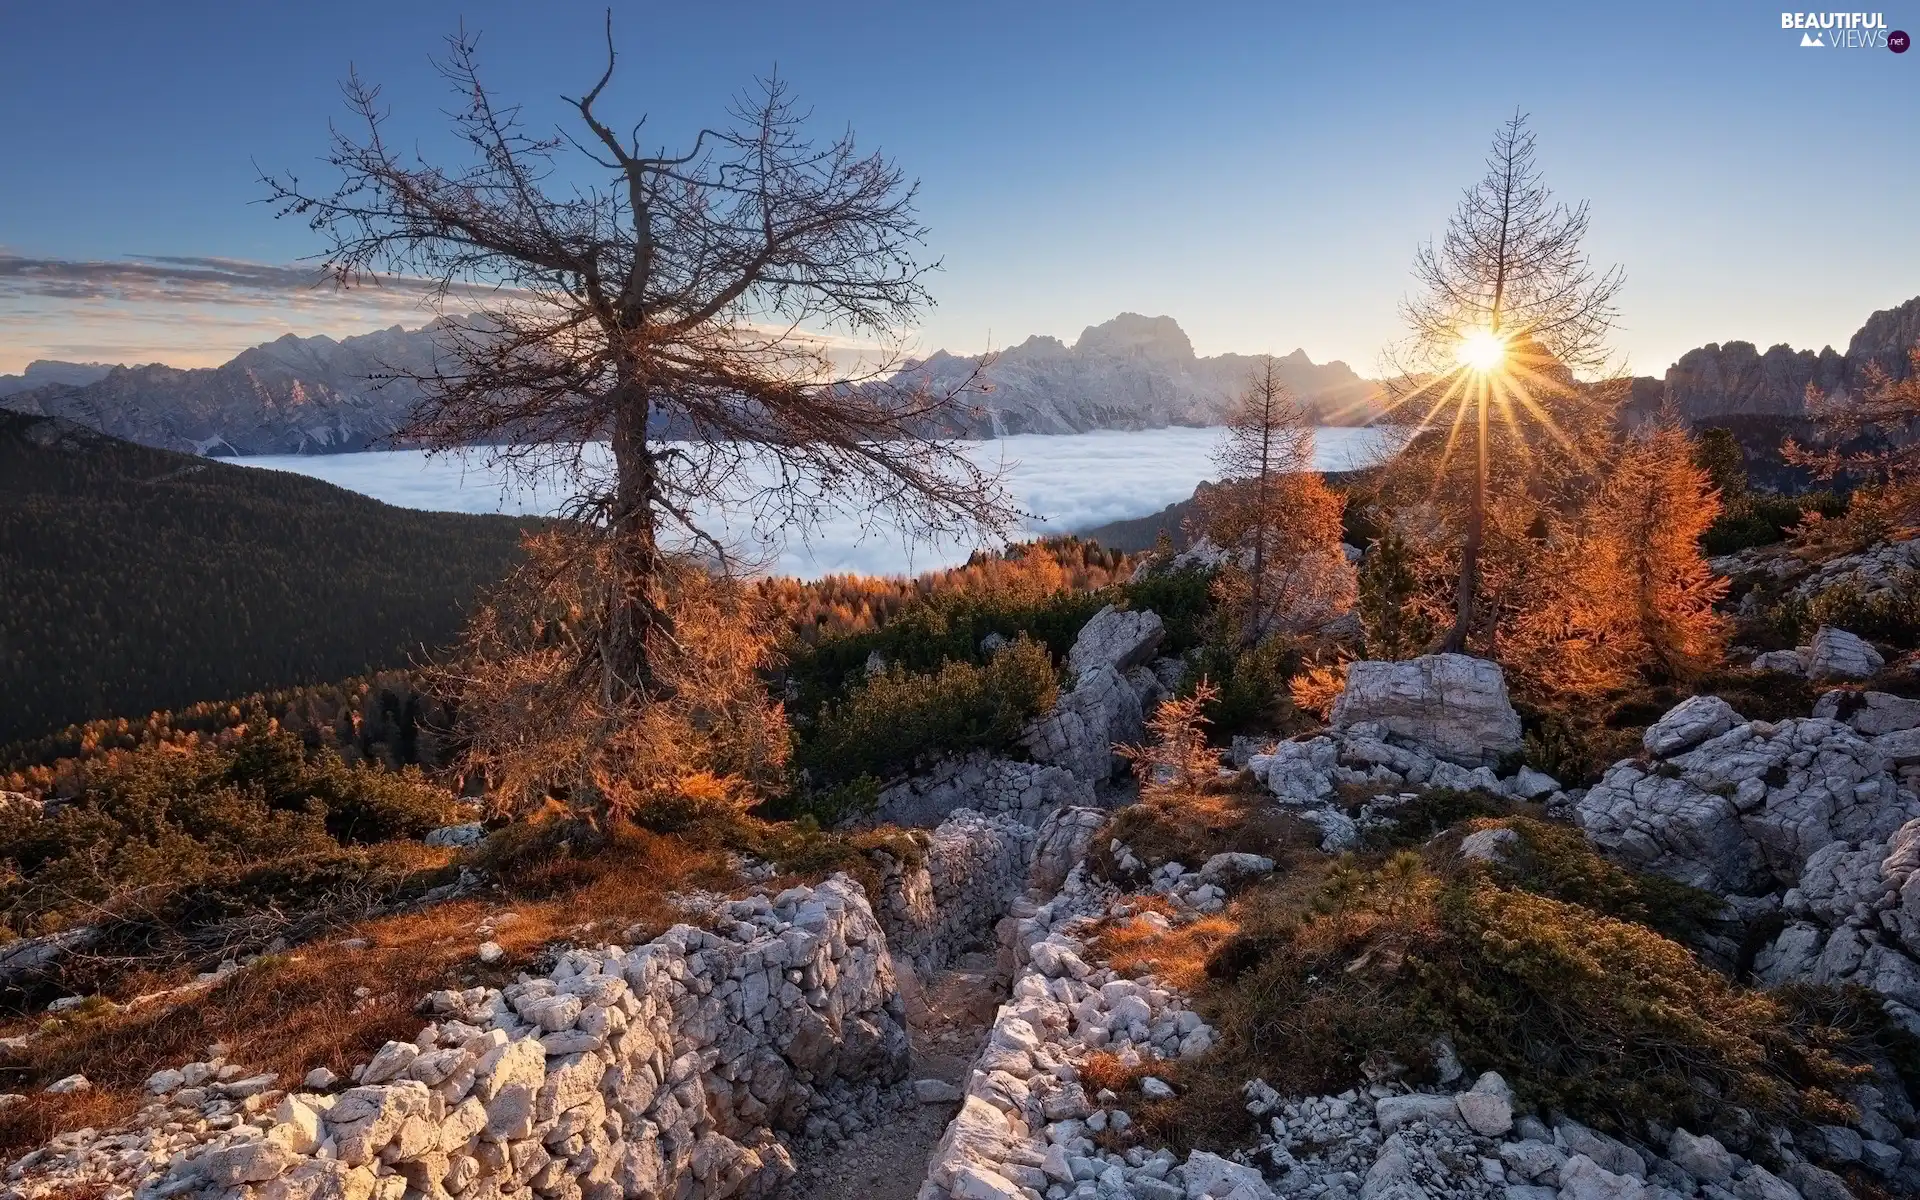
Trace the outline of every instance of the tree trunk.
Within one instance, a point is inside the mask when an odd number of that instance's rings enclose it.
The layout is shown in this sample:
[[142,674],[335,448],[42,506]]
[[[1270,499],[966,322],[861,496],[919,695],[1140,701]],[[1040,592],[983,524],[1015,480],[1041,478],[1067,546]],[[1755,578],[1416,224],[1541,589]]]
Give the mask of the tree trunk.
[[665,629],[668,620],[657,595],[665,562],[658,546],[653,501],[657,483],[655,459],[648,444],[646,431],[650,405],[646,386],[639,382],[622,383],[611,438],[616,475],[615,492],[609,519],[611,559],[603,636],[603,700],[611,707],[639,694],[652,695],[656,682],[649,658],[652,635]]
[[1472,626],[1477,597],[1487,500],[1488,448],[1488,382],[1483,378],[1478,381],[1476,398],[1476,474],[1467,527],[1462,549],[1461,568],[1457,587],[1455,621],[1438,648],[1445,653],[1465,652]]

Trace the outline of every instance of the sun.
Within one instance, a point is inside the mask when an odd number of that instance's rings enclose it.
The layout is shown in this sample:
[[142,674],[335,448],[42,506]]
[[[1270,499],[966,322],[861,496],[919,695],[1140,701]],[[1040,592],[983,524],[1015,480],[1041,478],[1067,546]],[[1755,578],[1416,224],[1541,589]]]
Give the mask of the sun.
[[1504,339],[1489,330],[1476,330],[1463,335],[1456,352],[1457,360],[1461,366],[1482,372],[1492,371],[1501,365],[1506,355],[1507,347]]

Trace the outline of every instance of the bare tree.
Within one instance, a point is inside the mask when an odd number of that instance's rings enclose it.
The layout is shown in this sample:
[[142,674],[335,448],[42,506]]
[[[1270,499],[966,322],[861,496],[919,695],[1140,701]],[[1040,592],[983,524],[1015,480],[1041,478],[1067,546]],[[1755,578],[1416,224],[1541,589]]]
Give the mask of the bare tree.
[[[610,14],[606,69],[572,106],[579,130],[535,137],[480,81],[475,38],[461,30],[438,68],[462,101],[451,120],[469,161],[444,168],[389,140],[378,88],[352,75],[345,87],[354,127],[335,131],[327,160],[339,180],[316,190],[291,174],[264,178],[283,215],[303,216],[326,241],[325,271],[340,287],[364,284],[386,272],[427,276],[445,294],[457,284],[492,284],[499,298],[474,318],[447,320],[434,369],[402,374],[422,389],[423,400],[404,436],[435,450],[483,444],[513,473],[565,480],[574,495],[568,514],[606,540],[606,593],[572,668],[576,680],[599,688],[604,709],[670,691],[651,662],[675,636],[665,584],[675,550],[691,547],[728,566],[738,555],[712,514],[717,505],[751,518],[757,529],[806,530],[834,512],[888,513],[905,536],[999,532],[1016,516],[995,476],[922,432],[961,398],[890,386],[906,329],[930,303],[913,185],[888,158],[857,150],[851,132],[815,142],[785,84],[771,77],[733,105],[724,128],[702,130],[681,153],[643,149],[643,117],[624,137],[598,107],[616,66]],[[854,370],[836,368],[831,337],[850,337],[881,349]],[[611,466],[586,449],[604,439]]]
[[1396,407],[1433,398],[1419,421],[1424,426],[1447,408],[1455,434],[1465,424],[1474,431],[1475,483],[1462,540],[1454,622],[1440,648],[1462,650],[1473,622],[1486,520],[1490,409],[1544,416],[1528,397],[1529,384],[1560,371],[1604,373],[1608,366],[1607,339],[1617,319],[1616,297],[1625,280],[1620,267],[1597,270],[1582,247],[1588,227],[1588,205],[1555,203],[1534,162],[1535,137],[1518,111],[1496,132],[1485,176],[1465,192],[1440,242],[1420,247],[1413,268],[1420,291],[1402,305],[1411,336],[1393,360],[1398,372]]

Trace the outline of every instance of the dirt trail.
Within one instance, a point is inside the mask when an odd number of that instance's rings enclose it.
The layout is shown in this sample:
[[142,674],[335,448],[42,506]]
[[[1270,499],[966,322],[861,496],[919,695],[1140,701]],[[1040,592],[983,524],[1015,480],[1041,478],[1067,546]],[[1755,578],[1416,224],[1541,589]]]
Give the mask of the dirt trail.
[[[932,1151],[960,1106],[955,1103],[910,1104],[874,1126],[854,1134],[816,1159],[804,1162],[783,1193],[783,1200],[913,1200],[924,1178]],[[910,1080],[937,1079],[962,1088],[967,1069],[983,1043],[986,1031],[1003,997],[995,979],[993,954],[984,952],[965,955],[933,979],[922,995],[906,995],[912,1052]]]

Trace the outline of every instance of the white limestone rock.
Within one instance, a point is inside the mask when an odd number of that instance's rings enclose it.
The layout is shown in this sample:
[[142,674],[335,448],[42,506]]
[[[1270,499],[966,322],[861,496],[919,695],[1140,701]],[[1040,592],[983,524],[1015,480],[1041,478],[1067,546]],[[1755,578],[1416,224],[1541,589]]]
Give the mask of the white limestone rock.
[[1710,694],[1691,697],[1672,708],[1644,732],[1642,740],[1643,746],[1650,754],[1664,758],[1690,749],[1731,729],[1744,720],[1724,699]]
[[1864,640],[1849,632],[1830,626],[1821,626],[1814,637],[1807,663],[1807,677],[1817,681],[1863,679],[1872,676],[1884,666],[1883,656]]
[[1158,615],[1148,610],[1121,610],[1108,604],[1092,617],[1081,629],[1067,657],[1067,665],[1073,677],[1078,680],[1094,667],[1107,667],[1123,672],[1150,662],[1165,636],[1164,626]]
[[1839,720],[1863,735],[1871,737],[1920,728],[1920,701],[1879,692],[1844,689],[1833,689],[1822,694],[1816,702],[1812,716]]
[[1490,661],[1457,654],[1439,654],[1398,662],[1360,661],[1349,665],[1346,686],[1333,709],[1331,723],[1334,731],[1343,731],[1363,722],[1383,725],[1396,740],[1416,744],[1447,760],[1468,766],[1487,764],[1522,747],[1520,718],[1511,706],[1500,666]]

